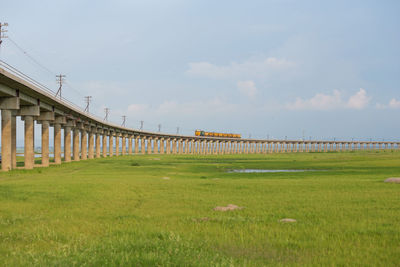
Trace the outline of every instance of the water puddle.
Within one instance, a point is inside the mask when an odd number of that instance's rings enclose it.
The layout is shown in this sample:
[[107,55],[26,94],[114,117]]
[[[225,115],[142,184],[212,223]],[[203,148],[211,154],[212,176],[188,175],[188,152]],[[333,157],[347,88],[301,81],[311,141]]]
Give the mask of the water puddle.
[[318,171],[316,170],[284,170],[260,169],[239,169],[235,170],[229,170],[228,173],[273,173],[290,172],[288,173],[295,172],[307,172]]

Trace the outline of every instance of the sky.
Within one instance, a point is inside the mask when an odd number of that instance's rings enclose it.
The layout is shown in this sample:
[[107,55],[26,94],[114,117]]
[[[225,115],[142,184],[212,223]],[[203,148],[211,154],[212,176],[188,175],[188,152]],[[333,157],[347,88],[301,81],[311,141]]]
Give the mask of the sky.
[[145,130],[158,131],[158,124],[163,132],[174,133],[193,135],[195,129],[235,133],[254,138],[322,139],[399,140],[400,85],[400,2],[387,0],[318,1],[272,0],[227,1],[155,0],[137,1],[133,0],[93,1],[22,1],[16,0],[2,3],[0,11],[0,21],[9,23],[7,36],[1,47],[0,58],[53,90],[58,90],[54,75],[61,73],[67,76],[62,95],[84,108],[84,96],[92,96],[90,111],[103,119],[105,107],[110,109],[109,121],[121,124],[123,115],[127,116],[126,125],[138,129],[142,120]]

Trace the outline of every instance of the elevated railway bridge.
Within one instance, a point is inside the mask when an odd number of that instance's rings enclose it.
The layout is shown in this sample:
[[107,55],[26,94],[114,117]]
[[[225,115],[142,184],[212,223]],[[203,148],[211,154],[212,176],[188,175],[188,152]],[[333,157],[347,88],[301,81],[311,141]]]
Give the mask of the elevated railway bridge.
[[[0,62],[0,98],[1,120],[1,153],[2,159],[1,168],[4,172],[17,168],[16,153],[16,119],[19,115],[24,123],[24,169],[31,169],[35,167],[34,160],[34,139],[35,133],[34,122],[41,124],[41,150],[42,166],[46,167],[50,165],[49,150],[49,128],[54,127],[54,164],[104,157],[109,157],[130,154],[152,154],[231,154],[301,152],[321,152],[355,150],[400,149],[400,142],[354,141],[318,141],[242,139],[198,136],[190,136],[153,132],[142,131],[113,124],[86,112],[74,104],[66,100],[55,97],[54,92],[47,90],[38,83],[4,62]],[[64,144],[62,152],[61,139],[64,138]]]

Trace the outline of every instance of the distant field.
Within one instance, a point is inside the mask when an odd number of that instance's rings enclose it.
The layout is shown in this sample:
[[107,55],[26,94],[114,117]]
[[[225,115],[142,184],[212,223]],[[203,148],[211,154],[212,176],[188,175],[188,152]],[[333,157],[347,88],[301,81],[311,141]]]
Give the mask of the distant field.
[[[382,181],[389,177],[400,177],[400,153],[391,151],[381,152],[314,153],[294,154],[205,156],[186,155],[144,155],[107,158],[76,162],[28,171],[18,170],[0,174],[0,262],[2,266],[58,265],[63,266],[83,265],[96,266],[131,265],[222,266],[297,265],[400,266],[400,184],[387,184]],[[227,173],[228,169],[311,169],[317,171],[300,173]],[[214,211],[214,207],[232,204],[245,208],[231,211]],[[294,223],[278,222],[283,218],[297,219]]]

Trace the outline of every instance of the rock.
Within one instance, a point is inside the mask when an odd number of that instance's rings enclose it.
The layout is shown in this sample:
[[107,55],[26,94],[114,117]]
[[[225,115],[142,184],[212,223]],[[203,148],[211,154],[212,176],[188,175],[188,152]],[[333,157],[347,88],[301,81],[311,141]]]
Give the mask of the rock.
[[387,179],[383,181],[386,183],[399,183],[400,185],[400,178],[387,178]]
[[162,179],[167,180],[171,179],[168,177],[162,177]]
[[225,211],[223,212],[227,211],[239,209],[243,209],[243,207],[240,207],[236,205],[232,204],[228,204],[226,207],[222,206],[218,206],[213,209],[216,211]]
[[280,222],[298,222],[294,219],[288,218],[283,218],[285,219],[281,219]]

